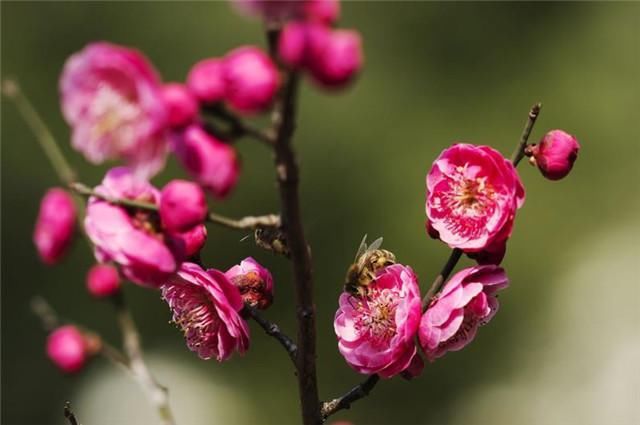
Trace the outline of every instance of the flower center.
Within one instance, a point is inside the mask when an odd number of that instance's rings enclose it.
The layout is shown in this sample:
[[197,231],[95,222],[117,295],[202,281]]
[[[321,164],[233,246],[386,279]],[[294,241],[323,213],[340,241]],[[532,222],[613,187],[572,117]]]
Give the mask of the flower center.
[[92,119],[91,135],[93,140],[98,140],[108,136],[116,152],[124,151],[131,147],[136,141],[135,128],[135,122],[138,121],[142,113],[140,109],[133,101],[111,87],[107,84],[101,84],[98,88],[89,108],[89,113]]
[[485,211],[493,202],[495,195],[494,189],[487,181],[487,177],[480,177],[470,178],[466,176],[467,164],[460,166],[456,169],[457,173],[451,182],[449,195],[446,202],[448,208],[457,215],[476,217],[482,215]]
[[367,297],[358,297],[355,309],[358,313],[356,318],[355,327],[359,335],[367,337],[376,345],[383,344],[396,334],[395,314],[400,297],[398,291],[389,289],[378,290],[373,288],[368,291]]

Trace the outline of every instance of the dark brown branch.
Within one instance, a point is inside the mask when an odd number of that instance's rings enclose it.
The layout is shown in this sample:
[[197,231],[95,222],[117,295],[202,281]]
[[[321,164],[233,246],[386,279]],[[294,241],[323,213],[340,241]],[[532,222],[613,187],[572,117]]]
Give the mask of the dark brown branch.
[[322,403],[321,412],[323,421],[340,410],[349,409],[352,403],[369,395],[370,392],[380,380],[379,375],[371,375],[363,382],[353,388],[341,397]]
[[542,105],[541,103],[536,103],[531,107],[526,124],[521,135],[520,141],[516,149],[512,155],[511,160],[516,167],[524,156],[530,134],[536,121],[541,109]]
[[75,416],[75,415],[71,409],[71,403],[67,400],[65,403],[63,412],[65,417],[69,423],[69,425],[78,425],[78,422]]
[[230,126],[229,130],[226,134],[220,131],[217,127],[209,128],[209,130],[213,130],[214,135],[226,139],[235,139],[239,137],[248,136],[271,147],[274,143],[274,139],[270,133],[255,127],[221,105],[213,105],[202,108],[202,111],[212,116],[220,119],[226,122]]
[[245,310],[250,317],[264,330],[266,334],[276,339],[282,346],[284,348],[295,365],[296,363],[296,359],[297,347],[293,340],[281,331],[278,325],[262,317],[255,307],[245,306]]

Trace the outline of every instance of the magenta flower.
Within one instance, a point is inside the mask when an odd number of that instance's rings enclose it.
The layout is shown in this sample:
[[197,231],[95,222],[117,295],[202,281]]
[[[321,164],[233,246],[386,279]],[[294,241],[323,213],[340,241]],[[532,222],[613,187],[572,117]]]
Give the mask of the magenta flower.
[[162,93],[168,116],[168,124],[173,127],[183,127],[195,121],[198,115],[199,107],[197,100],[194,95],[190,92],[184,84],[176,83],[168,83],[163,86]]
[[108,264],[96,264],[89,269],[86,279],[87,289],[91,295],[97,298],[104,298],[116,294],[120,288],[120,279],[117,268]]
[[184,180],[172,180],[162,188],[159,211],[160,217],[163,227],[172,231],[185,231],[199,224],[203,223],[207,214],[207,205],[205,195],[200,186],[192,182]]
[[250,15],[258,16],[267,21],[281,21],[303,17],[306,0],[231,0],[233,4],[241,12]]
[[310,61],[309,68],[312,77],[316,82],[325,87],[334,88],[342,87],[354,79],[361,69],[364,61],[360,34],[356,31],[352,30],[332,30],[328,34],[323,43],[313,47],[313,55]]
[[192,66],[187,77],[187,85],[192,94],[198,98],[201,102],[210,103],[214,103],[223,100],[225,93],[225,87],[223,67],[223,63],[222,59],[216,58],[209,58],[198,62]]
[[69,325],[65,325],[56,329],[48,336],[46,348],[47,355],[56,366],[66,373],[74,373],[80,371],[86,363],[88,356],[87,342],[84,336],[75,326]]
[[64,190],[58,188],[54,188],[47,191],[40,204],[40,208],[33,235],[33,239],[40,257],[43,262],[50,265],[57,263],[64,255],[67,251],[72,241],[75,230],[76,220],[76,214],[75,205],[71,196]]
[[65,119],[73,129],[72,145],[91,162],[97,164],[110,159],[123,159],[139,176],[150,177],[164,166],[167,149],[166,131],[167,117],[159,78],[153,67],[141,53],[135,50],[104,42],[90,44],[67,60],[60,79],[61,106]]
[[344,292],[339,299],[339,308],[334,319],[334,327],[338,340],[339,351],[351,367],[363,374],[378,374],[382,377],[389,378],[413,366],[408,373],[412,376],[418,369],[419,361],[414,361],[416,350],[414,339],[417,331],[421,313],[421,302],[417,279],[410,267],[394,264],[383,269],[369,287],[369,291],[367,297],[360,297]]
[[436,235],[452,248],[459,248],[466,252],[478,252],[488,249],[492,252],[499,252],[511,233],[516,211],[525,202],[524,188],[513,165],[498,152],[490,147],[459,143],[444,150],[434,163],[427,176],[427,192],[426,211],[428,219],[427,227],[431,235]]
[[236,286],[239,290],[244,303],[260,309],[266,309],[271,305],[273,298],[273,281],[271,273],[252,258],[248,257],[239,264],[232,267],[224,274],[230,282]]
[[205,243],[207,238],[207,231],[205,225],[197,225],[184,232],[179,232],[165,231],[165,240],[167,245],[178,262],[184,261],[196,255],[201,250]]
[[327,25],[332,25],[339,19],[341,6],[339,0],[304,0],[304,14],[307,20],[318,22]]
[[420,343],[427,358],[432,361],[450,351],[457,351],[463,348],[472,341],[476,334],[478,327],[490,321],[497,311],[499,304],[495,295],[497,291],[508,286],[508,279],[503,269],[494,265],[488,265],[467,268],[457,273],[450,279],[436,299],[431,304],[420,320],[420,325],[418,334]]
[[199,126],[191,125],[183,132],[174,136],[173,141],[174,152],[184,167],[196,181],[218,198],[225,198],[235,186],[239,177],[240,165],[235,151],[233,147],[220,141],[209,134]]
[[239,313],[243,308],[243,303],[239,292],[222,272],[213,269],[205,271],[197,265],[192,263],[183,263],[176,274],[171,277],[162,287],[162,296],[169,306],[173,313],[173,320],[183,331],[188,348],[204,360],[214,358],[221,362],[230,358],[234,351],[244,354],[249,346],[249,331],[247,323],[242,318]]
[[[164,281],[176,268],[176,259],[164,242],[164,237],[157,219],[152,212],[129,209],[114,205],[97,198],[90,198],[84,225],[87,234],[95,246],[95,255],[99,262],[113,261],[121,266],[123,274],[135,283],[155,287]],[[96,187],[96,192],[111,198],[124,198],[157,204],[160,197],[159,192],[148,182],[136,179],[127,167],[117,167],[108,171],[100,186]]]
[[562,130],[552,130],[545,135],[538,145],[533,145],[528,148],[531,150],[532,155],[531,159],[533,164],[537,166],[543,175],[550,180],[559,180],[569,174],[577,157],[580,146],[576,138]]

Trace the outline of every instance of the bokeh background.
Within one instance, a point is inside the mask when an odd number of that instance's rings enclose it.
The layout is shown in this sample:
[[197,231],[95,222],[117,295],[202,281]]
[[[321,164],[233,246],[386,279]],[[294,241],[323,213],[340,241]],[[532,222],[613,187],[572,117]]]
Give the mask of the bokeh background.
[[[640,101],[640,5],[636,3],[448,3],[344,2],[341,26],[359,28],[365,42],[366,68],[356,85],[341,93],[324,93],[307,83],[302,91],[296,144],[302,165],[302,203],[307,230],[314,254],[318,320],[320,391],[323,398],[337,396],[362,379],[345,364],[338,352],[331,324],[344,274],[363,234],[382,236],[401,261],[414,267],[425,289],[449,254],[447,249],[424,233],[424,176],[437,154],[455,140],[489,144],[510,155],[533,101],[545,104],[531,139],[557,127],[577,135],[583,147],[572,175],[560,182],[548,182],[524,162],[519,169],[528,192],[504,264],[512,280],[511,287],[501,295],[502,310],[469,347],[427,366],[422,377],[410,383],[398,378],[381,383],[370,397],[336,417],[360,424],[640,424],[640,326],[638,120]],[[156,417],[134,382],[100,358],[78,376],[63,376],[44,357],[44,332],[29,310],[29,299],[40,293],[64,316],[95,329],[115,344],[120,340],[110,305],[90,299],[84,288],[84,273],[94,260],[81,241],[62,265],[48,269],[38,261],[30,238],[39,200],[46,189],[57,184],[55,175],[12,103],[2,101],[2,424],[63,424],[62,403],[69,398],[83,424],[154,424]],[[43,115],[85,183],[97,184],[107,167],[91,167],[69,147],[69,132],[60,115],[56,84],[65,59],[91,40],[108,40],[144,50],[166,80],[183,80],[192,63],[246,43],[265,45],[260,23],[236,14],[226,2],[2,2],[2,76],[15,76]],[[126,289],[152,366],[159,380],[168,385],[179,424],[286,424],[299,422],[296,383],[289,361],[277,345],[252,324],[252,351],[225,364],[202,361],[188,351],[157,293],[129,285]],[[287,262],[241,241],[245,234],[211,226],[204,262],[224,270],[249,254],[272,268],[277,284],[276,302],[267,315],[294,334],[291,276]],[[239,142],[244,168],[240,184],[230,201],[214,205],[215,210],[233,216],[278,211],[270,152],[250,140]],[[165,173],[154,181],[159,185],[182,173],[173,160]]]

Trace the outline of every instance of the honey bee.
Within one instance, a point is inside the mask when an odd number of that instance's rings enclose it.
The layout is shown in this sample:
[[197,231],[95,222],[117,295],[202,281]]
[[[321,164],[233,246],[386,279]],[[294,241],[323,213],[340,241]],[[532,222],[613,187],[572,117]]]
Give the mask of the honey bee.
[[366,241],[367,235],[365,235],[355,256],[354,262],[348,269],[345,280],[344,290],[353,295],[363,297],[367,295],[367,288],[376,277],[378,271],[385,267],[396,263],[396,259],[394,254],[384,249],[379,249],[383,241],[382,237],[375,240],[368,247]]

